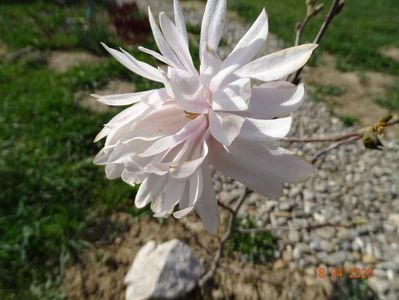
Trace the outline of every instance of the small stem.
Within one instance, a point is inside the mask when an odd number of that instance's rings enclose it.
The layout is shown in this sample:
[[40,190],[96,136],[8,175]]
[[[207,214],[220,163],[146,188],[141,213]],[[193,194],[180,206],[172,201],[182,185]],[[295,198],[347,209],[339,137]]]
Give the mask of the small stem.
[[[315,38],[313,42],[313,43],[318,44],[319,44],[326,31],[334,18],[340,12],[343,7],[344,3],[344,1],[340,0],[334,0],[326,17]],[[291,81],[292,83],[297,84],[300,82],[300,75],[303,70],[303,67],[297,71],[293,77]]]
[[343,145],[359,140],[361,138],[360,134],[359,136],[354,136],[342,141],[335,143],[332,144],[328,147],[322,150],[315,155],[311,161],[312,165],[313,164],[320,158],[325,155],[329,152],[334,149],[336,149]]
[[231,209],[231,213],[228,226],[226,231],[221,240],[220,239],[220,244],[215,256],[213,262],[209,271],[202,276],[199,281],[199,286],[202,287],[212,278],[217,268],[222,257],[224,248],[226,243],[235,229],[236,221],[238,212],[245,200],[251,192],[247,187],[245,189],[240,197],[237,201],[236,205]]
[[304,138],[300,137],[287,137],[282,139],[283,141],[290,142],[304,142],[308,143],[329,142],[335,142],[339,141],[346,140],[353,137],[360,137],[362,134],[362,129],[361,131],[348,133],[348,134],[339,135],[328,137],[308,137]]
[[299,27],[298,25],[296,31],[295,46],[298,46],[300,42],[300,39],[304,29],[311,17],[311,15],[306,14],[306,15],[302,23],[300,23]]

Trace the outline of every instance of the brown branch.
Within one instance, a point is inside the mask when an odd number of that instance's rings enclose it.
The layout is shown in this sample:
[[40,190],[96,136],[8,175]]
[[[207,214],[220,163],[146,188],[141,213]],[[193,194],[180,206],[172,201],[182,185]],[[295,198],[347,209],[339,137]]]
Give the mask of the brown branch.
[[322,150],[315,155],[311,161],[312,165],[313,164],[320,158],[325,155],[329,152],[334,149],[336,149],[343,145],[359,140],[361,138],[360,134],[359,136],[354,136],[342,141],[331,144],[330,146]]
[[228,226],[226,231],[220,241],[219,247],[209,271],[202,276],[199,281],[199,286],[202,287],[212,278],[216,270],[223,255],[224,247],[226,243],[235,229],[236,221],[239,210],[247,197],[252,193],[248,188],[245,188],[242,194],[235,205],[231,212]]
[[359,137],[363,134],[362,130],[358,130],[360,131],[348,133],[346,134],[333,136],[327,137],[304,137],[306,138],[298,137],[287,137],[282,139],[283,141],[290,142],[304,142],[308,143],[329,142],[336,142],[349,139],[355,137]]
[[[327,15],[318,32],[313,42],[313,43],[318,44],[320,43],[325,33],[333,20],[341,11],[345,3],[344,0],[334,0]],[[303,69],[304,68],[301,68],[295,73],[291,81],[292,83],[297,84],[300,82],[300,74],[302,73]]]

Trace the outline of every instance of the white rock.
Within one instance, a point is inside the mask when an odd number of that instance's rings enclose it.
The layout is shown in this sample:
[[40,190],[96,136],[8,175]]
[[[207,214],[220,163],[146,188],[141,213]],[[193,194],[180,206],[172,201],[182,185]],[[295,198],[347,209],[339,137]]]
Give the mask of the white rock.
[[194,289],[203,270],[187,245],[175,239],[156,246],[155,241],[150,241],[138,252],[130,269],[124,279],[124,283],[128,286],[126,290],[126,300],[133,300],[154,298],[171,299],[178,298],[187,295],[190,291]]

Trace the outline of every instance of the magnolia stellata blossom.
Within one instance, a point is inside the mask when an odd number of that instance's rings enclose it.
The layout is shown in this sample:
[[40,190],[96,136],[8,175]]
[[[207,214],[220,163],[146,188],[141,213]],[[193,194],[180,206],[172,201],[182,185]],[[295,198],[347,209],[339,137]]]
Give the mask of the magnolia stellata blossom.
[[178,219],[195,210],[209,231],[215,232],[218,225],[218,208],[210,173],[210,166],[243,183],[251,189],[268,197],[281,197],[283,183],[297,183],[312,175],[312,167],[308,162],[279,146],[278,141],[289,133],[291,122],[291,113],[298,109],[303,101],[305,92],[302,84],[296,86],[282,79],[302,67],[309,58],[316,45],[308,44],[289,48],[254,60],[255,56],[264,45],[268,32],[267,16],[264,8],[254,23],[227,57],[222,60],[216,52],[222,35],[226,11],[226,0],[208,0],[202,22],[199,46],[200,68],[196,70],[189,52],[187,31],[179,2],[174,0],[174,22],[164,13],[160,12],[158,24],[149,8],[149,19],[154,38],[160,53],[142,47],[138,48],[160,61],[164,66],[157,68],[136,59],[123,49],[119,51],[103,45],[107,51],[132,72],[150,80],[164,84],[163,88],[139,92],[106,96],[94,95],[98,101],[111,106],[131,105],[106,124],[94,141],[107,137],[104,147],[95,158],[95,164],[104,165],[107,178],[112,179],[120,178],[130,185],[141,183],[134,204],[140,208],[150,203],[155,216],[162,217],[172,214]]

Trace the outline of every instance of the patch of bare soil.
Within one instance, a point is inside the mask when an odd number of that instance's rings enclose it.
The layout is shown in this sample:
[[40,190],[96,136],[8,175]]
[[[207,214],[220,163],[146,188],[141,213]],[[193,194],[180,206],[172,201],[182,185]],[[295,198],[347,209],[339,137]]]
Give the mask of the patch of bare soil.
[[[108,111],[112,109],[111,107],[104,104],[98,102],[94,97],[90,96],[90,93],[86,91],[82,92],[78,92],[75,94],[75,98],[79,104],[81,106],[93,112],[99,113]],[[111,80],[106,86],[99,90],[95,92],[95,94],[102,95],[121,94],[134,92],[135,88],[133,84],[129,82],[118,80]]]
[[322,87],[326,88],[333,87],[339,87],[341,92],[333,95],[323,94],[323,98],[331,107],[334,112],[338,115],[352,117],[359,120],[362,125],[368,125],[373,123],[381,117],[389,112],[375,103],[376,99],[384,97],[387,89],[395,83],[395,77],[380,73],[374,72],[364,72],[360,73],[350,72],[342,72],[336,69],[335,64],[335,58],[331,55],[323,53],[320,64],[315,68],[308,68],[304,74],[304,80],[308,85],[314,89],[318,87]]
[[92,54],[88,52],[82,51],[54,51],[49,54],[48,60],[48,68],[56,71],[61,73],[66,71],[72,68],[82,64],[92,64],[99,63],[102,59],[99,57]]
[[382,48],[380,52],[385,56],[394,60],[399,61],[399,48],[393,47],[385,47],[387,48]]
[[[111,217],[94,222],[87,232],[85,238],[95,245],[92,250],[88,250],[81,255],[79,262],[69,266],[66,270],[61,290],[69,299],[124,299],[125,288],[123,284],[123,279],[137,252],[148,240],[154,240],[158,243],[164,242],[174,238],[178,238],[189,245],[195,255],[207,270],[217,248],[217,239],[205,233],[199,221],[194,215],[180,221],[170,218],[161,223],[147,215],[135,221],[130,215],[123,213],[114,213]],[[295,271],[290,271],[283,265],[273,268],[273,264],[257,265],[241,262],[237,259],[230,258],[224,260],[217,273],[214,281],[209,284],[201,294],[199,290],[193,292],[187,299],[266,299],[326,299],[326,289],[320,281]]]

